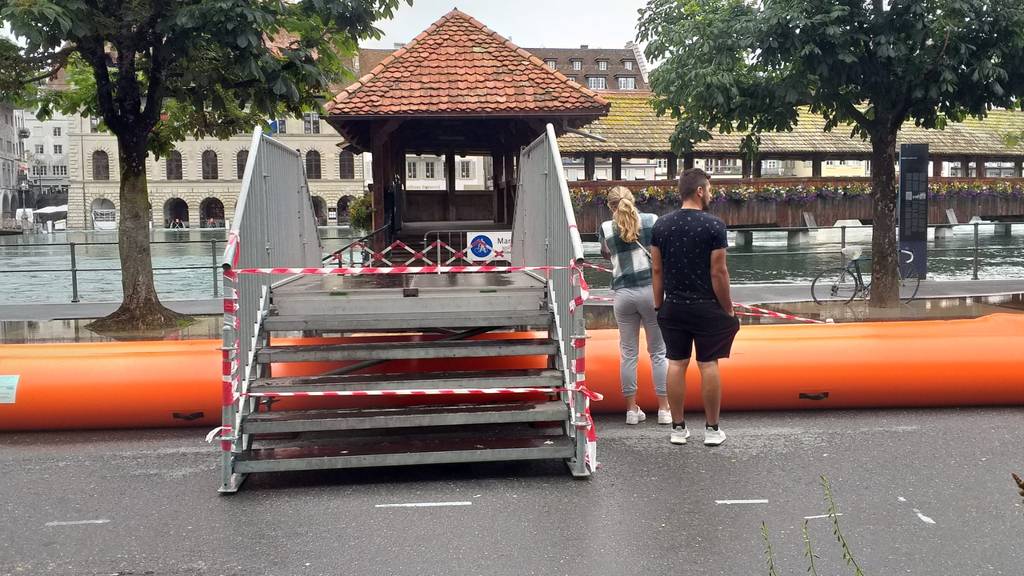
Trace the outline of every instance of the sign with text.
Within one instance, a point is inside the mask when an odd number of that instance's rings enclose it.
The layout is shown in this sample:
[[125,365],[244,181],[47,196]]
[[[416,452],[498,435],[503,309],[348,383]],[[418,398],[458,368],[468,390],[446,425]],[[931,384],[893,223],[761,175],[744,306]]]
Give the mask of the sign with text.
[[0,375],[0,404],[13,404],[16,400],[19,377],[18,375]]
[[928,175],[929,153],[928,144],[903,144],[900,149],[899,208],[899,257],[900,269],[905,277],[926,278],[927,270],[928,191]]
[[494,260],[508,261],[511,257],[512,231],[472,232],[466,232],[466,260],[474,262],[488,262]]

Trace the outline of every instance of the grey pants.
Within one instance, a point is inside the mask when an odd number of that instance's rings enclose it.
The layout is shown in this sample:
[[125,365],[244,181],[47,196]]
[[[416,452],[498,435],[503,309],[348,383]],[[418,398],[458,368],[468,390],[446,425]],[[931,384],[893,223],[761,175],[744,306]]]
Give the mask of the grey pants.
[[657,314],[654,308],[652,286],[641,288],[621,288],[614,291],[614,312],[620,335],[620,378],[622,394],[626,396],[635,395],[637,390],[637,376],[639,337],[641,325],[643,325],[647,343],[647,348],[651,361],[655,391],[658,396],[665,396],[668,364],[666,358],[666,347],[657,320]]

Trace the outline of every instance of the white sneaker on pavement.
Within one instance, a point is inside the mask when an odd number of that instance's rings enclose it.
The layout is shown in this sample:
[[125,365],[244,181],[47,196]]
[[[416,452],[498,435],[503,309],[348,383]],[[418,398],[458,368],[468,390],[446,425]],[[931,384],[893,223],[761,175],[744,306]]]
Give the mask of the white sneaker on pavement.
[[672,418],[670,410],[658,410],[658,425],[665,425],[672,424]]
[[631,410],[627,411],[626,416],[626,425],[636,425],[646,420],[646,416],[643,411],[638,408],[635,411]]
[[716,430],[706,427],[704,437],[704,444],[708,446],[717,446],[723,443],[726,439],[726,434],[720,428]]
[[672,444],[681,445],[686,444],[688,439],[690,435],[689,429],[684,427],[681,428],[673,426],[670,437],[670,441]]

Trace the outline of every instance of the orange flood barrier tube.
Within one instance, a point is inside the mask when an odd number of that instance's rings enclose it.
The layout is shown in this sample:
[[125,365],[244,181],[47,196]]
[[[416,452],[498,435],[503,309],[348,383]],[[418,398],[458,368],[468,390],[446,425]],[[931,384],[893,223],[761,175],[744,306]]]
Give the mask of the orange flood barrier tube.
[[[724,387],[723,407],[728,410],[753,410],[810,408],[909,407],[984,405],[1024,405],[1024,315],[999,314],[973,320],[903,322],[825,325],[743,326],[729,360],[721,362]],[[220,422],[220,341],[174,341],[0,345],[0,431],[87,428],[126,428],[216,425]],[[591,330],[587,348],[587,385],[605,395],[605,400],[592,405],[596,412],[624,411],[618,379],[618,335],[616,330]],[[542,358],[389,362],[385,371],[408,371],[481,368],[482,364],[539,368]],[[639,397],[642,406],[654,408],[648,360],[641,349]],[[687,411],[700,409],[699,378],[694,365],[688,374]],[[274,367],[277,375],[307,373],[334,365],[292,365]],[[304,407],[303,399],[290,399],[277,407]],[[422,403],[423,399],[402,398],[405,403]],[[352,399],[338,398],[340,404],[354,405]]]

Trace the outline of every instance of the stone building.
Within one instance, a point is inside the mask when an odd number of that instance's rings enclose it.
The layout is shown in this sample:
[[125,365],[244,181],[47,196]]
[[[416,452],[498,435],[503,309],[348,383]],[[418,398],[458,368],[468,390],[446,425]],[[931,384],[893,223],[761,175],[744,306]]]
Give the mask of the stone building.
[[19,128],[16,124],[15,110],[11,106],[0,102],[0,228],[13,228],[17,225],[14,220],[18,205],[19,183],[18,175],[20,164]]
[[[232,219],[252,135],[246,134],[223,140],[210,138],[180,142],[169,156],[157,159],[150,156],[147,162],[149,196],[153,211],[153,227],[158,228],[182,227],[187,228],[222,227]],[[314,206],[321,226],[346,220],[348,203],[365,190],[362,159],[339,148],[340,138],[314,113],[308,113],[301,119],[290,118],[270,123],[277,139],[299,152],[304,160]],[[69,160],[70,182],[68,228],[110,228],[115,227],[119,202],[119,171],[116,140],[112,134],[98,129],[98,119],[79,117],[72,120],[69,130]]]

